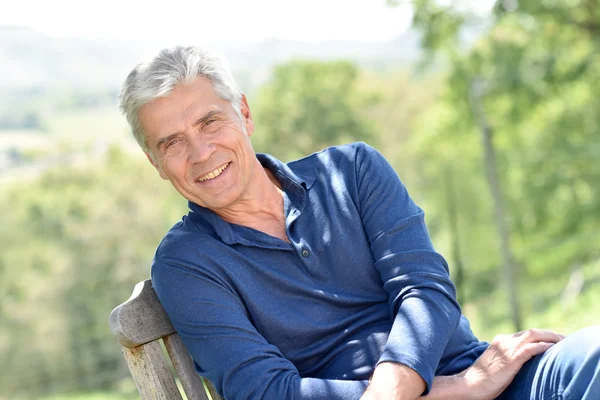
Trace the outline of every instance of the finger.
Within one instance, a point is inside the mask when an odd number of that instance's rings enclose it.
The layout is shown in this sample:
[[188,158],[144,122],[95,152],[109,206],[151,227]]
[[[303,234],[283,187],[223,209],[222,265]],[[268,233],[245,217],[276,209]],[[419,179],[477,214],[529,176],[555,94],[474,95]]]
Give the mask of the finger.
[[515,351],[514,356],[519,362],[523,363],[527,361],[533,357],[539,354],[543,353],[552,347],[556,343],[552,342],[536,342],[532,343],[527,343],[521,346]]
[[546,342],[557,343],[565,337],[554,332],[548,330],[538,329],[531,329],[519,333],[517,337],[519,337],[521,343]]
[[503,343],[510,342],[514,335],[506,334],[502,334],[495,336],[490,344],[493,345],[498,345],[501,343]]

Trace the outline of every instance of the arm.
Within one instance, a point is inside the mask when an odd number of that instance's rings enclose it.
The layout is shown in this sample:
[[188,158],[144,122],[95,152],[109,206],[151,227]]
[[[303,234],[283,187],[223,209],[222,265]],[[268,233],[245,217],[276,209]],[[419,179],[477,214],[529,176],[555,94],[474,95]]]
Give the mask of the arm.
[[[475,394],[478,393],[476,389],[470,389],[465,379],[461,374],[456,376],[438,376],[434,378],[430,392],[426,396],[422,397],[425,400],[476,400]],[[375,385],[373,382],[360,400],[375,400],[395,398],[396,394],[392,388],[386,388],[387,392],[378,389],[374,389]],[[386,384],[381,385],[385,388]]]
[[[425,391],[425,383],[418,373],[405,365],[387,362],[383,362],[378,365],[374,372],[367,390],[361,400],[401,399],[415,399]],[[435,379],[430,393],[435,391],[436,385]]]
[[199,372],[213,383],[220,394],[228,400],[245,399],[359,399],[367,385],[366,381],[325,380],[313,378],[302,378],[293,364],[282,355],[278,348],[268,343],[252,325],[243,303],[226,282],[210,274],[200,267],[176,260],[156,258],[152,270],[152,281],[157,294],[174,327],[178,332],[199,368]]
[[[498,335],[491,344],[472,366],[455,376],[438,376],[434,378],[431,390],[428,395],[424,396],[424,400],[491,400],[496,398],[507,388],[524,364],[533,357],[544,352],[565,337],[547,330],[532,329],[511,335]],[[371,385],[362,399],[369,400],[395,398],[389,393],[374,392]],[[391,380],[396,379],[394,369],[389,369],[384,367],[378,378]],[[379,365],[385,366],[386,362]]]
[[[369,239],[376,267],[380,274],[384,290],[388,293],[390,312],[394,322],[385,349],[379,360],[377,369],[383,363],[394,363],[408,367],[416,372],[425,384],[426,392],[431,388],[436,368],[449,339],[458,324],[461,312],[455,297],[455,288],[450,280],[446,261],[434,250],[424,223],[424,213],[413,201],[388,162],[374,149],[366,145],[358,145],[355,160],[359,208],[363,225]],[[416,398],[420,393],[413,396],[416,384],[406,398]],[[403,387],[402,382],[397,382],[399,387]]]

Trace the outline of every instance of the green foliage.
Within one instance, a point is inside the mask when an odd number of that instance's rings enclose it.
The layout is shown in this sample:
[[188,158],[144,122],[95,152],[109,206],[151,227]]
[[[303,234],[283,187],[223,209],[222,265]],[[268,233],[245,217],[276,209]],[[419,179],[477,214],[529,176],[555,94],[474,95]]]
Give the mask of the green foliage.
[[43,397],[39,400],[139,400],[139,394],[136,392],[129,394],[123,394],[119,392],[93,392],[91,393],[86,393],[69,395],[61,394],[60,395]]
[[121,355],[108,327],[108,315],[113,307],[122,302],[135,283],[148,277],[153,252],[164,233],[185,211],[185,202],[165,183],[159,180],[156,173],[146,162],[114,149],[108,152],[106,161],[91,163],[82,168],[59,167],[51,170],[36,180],[12,187],[1,197],[0,206],[5,217],[0,229],[0,290],[3,300],[0,304],[0,353],[10,369],[0,374],[0,397],[14,398],[16,394],[24,391],[33,394],[42,389],[46,393],[57,391],[108,388],[127,374]]
[[368,92],[360,92],[357,88],[357,80],[359,72],[356,66],[346,61],[328,62],[295,61],[275,67],[271,80],[259,90],[254,110],[257,123],[257,134],[254,141],[257,150],[270,153],[284,159],[297,158],[314,152],[331,145],[352,141],[373,139],[373,132],[368,122],[364,118],[360,118],[359,111],[363,105],[376,102],[378,97]]
[[[449,196],[440,196],[439,184],[450,169],[455,177],[452,183],[460,200],[458,209],[459,227],[461,253],[471,267],[467,274],[468,300],[485,306],[478,297],[494,289],[499,293],[490,295],[502,303],[501,287],[495,283],[500,262],[496,235],[493,229],[489,190],[485,184],[484,161],[480,143],[480,129],[473,106],[479,102],[492,129],[503,193],[506,202],[512,247],[520,265],[519,282],[520,288],[529,288],[541,279],[548,279],[549,287],[523,291],[524,299],[521,305],[530,322],[540,322],[539,315],[558,314],[556,300],[574,272],[582,265],[595,265],[586,272],[586,281],[595,282],[600,271],[597,262],[599,241],[597,237],[600,197],[595,189],[600,183],[600,108],[595,94],[600,88],[598,45],[600,41],[599,19],[600,5],[597,1],[498,1],[482,35],[471,47],[459,46],[460,33],[481,19],[453,3],[442,7],[434,0],[416,1],[415,25],[424,31],[424,44],[431,53],[444,55],[450,62],[450,70],[444,94],[439,103],[427,113],[412,143],[417,156],[427,164],[420,189],[429,194],[431,209],[444,210]],[[480,97],[473,97],[476,89],[480,91]],[[451,237],[447,224],[443,229]]]

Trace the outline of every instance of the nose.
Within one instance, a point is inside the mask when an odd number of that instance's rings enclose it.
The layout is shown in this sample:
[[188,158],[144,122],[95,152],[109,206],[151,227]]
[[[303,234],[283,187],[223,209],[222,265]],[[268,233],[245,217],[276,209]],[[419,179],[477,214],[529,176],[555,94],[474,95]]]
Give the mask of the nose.
[[211,142],[206,140],[199,135],[193,135],[190,141],[188,159],[193,163],[200,163],[205,161],[209,159],[215,150],[215,145]]

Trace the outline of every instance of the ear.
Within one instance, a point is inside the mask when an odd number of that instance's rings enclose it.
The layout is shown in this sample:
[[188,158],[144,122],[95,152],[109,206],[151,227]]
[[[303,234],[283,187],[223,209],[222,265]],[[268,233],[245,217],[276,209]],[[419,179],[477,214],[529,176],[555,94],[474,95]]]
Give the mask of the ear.
[[252,136],[254,129],[254,125],[252,117],[252,114],[247,101],[245,94],[242,94],[242,97],[240,105],[240,110],[244,118],[243,122],[245,126],[248,136]]
[[152,155],[148,152],[145,152],[145,154],[150,163],[155,167],[159,174],[162,179],[166,180],[170,179],[168,177],[154,159]]

